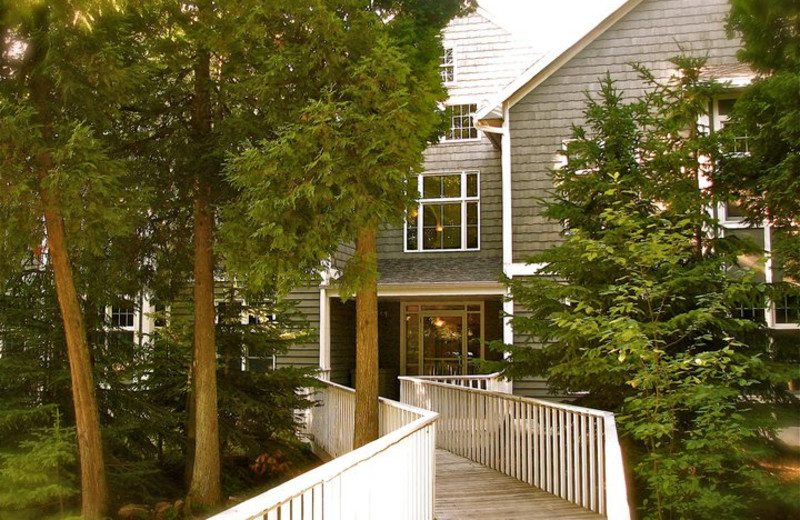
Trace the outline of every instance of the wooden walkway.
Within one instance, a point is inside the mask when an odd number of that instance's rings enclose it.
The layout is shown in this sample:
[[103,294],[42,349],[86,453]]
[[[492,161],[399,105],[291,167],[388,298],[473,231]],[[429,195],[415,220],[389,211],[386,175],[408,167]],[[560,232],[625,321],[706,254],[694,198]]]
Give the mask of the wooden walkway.
[[436,458],[436,489],[435,516],[436,520],[513,520],[517,519],[534,520],[599,520],[603,517],[501,473],[441,449],[437,449]]

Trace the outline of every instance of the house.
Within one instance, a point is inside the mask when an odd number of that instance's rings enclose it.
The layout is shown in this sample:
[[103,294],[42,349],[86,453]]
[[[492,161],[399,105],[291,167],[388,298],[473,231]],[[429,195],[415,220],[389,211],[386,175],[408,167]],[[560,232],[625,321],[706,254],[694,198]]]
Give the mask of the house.
[[[379,339],[382,394],[396,396],[396,375],[467,374],[473,369],[470,360],[492,358],[484,343],[494,340],[514,341],[514,330],[501,314],[518,312],[499,279],[536,275],[537,266],[525,263],[528,256],[550,247],[559,240],[560,226],[541,217],[537,200],[552,187],[548,171],[561,165],[563,144],[571,135],[571,125],[581,122],[586,92],[598,92],[601,77],[609,71],[627,96],[636,97],[645,87],[630,63],[642,64],[663,80],[675,71],[669,59],[681,53],[707,57],[708,73],[731,85],[730,99],[751,76],[735,59],[739,41],[727,38],[723,23],[730,6],[727,0],[630,0],[616,2],[588,29],[548,50],[540,41],[514,33],[499,17],[484,9],[455,20],[444,30],[441,72],[449,93],[447,109],[451,127],[443,138],[426,151],[424,169],[416,181],[420,196],[418,207],[410,211],[404,226],[381,230],[379,238]],[[350,385],[355,351],[355,308],[353,302],[342,303],[331,279],[334,269],[327,272],[319,288],[295,293],[319,330],[319,344],[295,347],[277,363],[317,364],[336,382]],[[793,341],[797,340],[796,310],[789,301],[773,303],[764,313],[767,323]],[[729,232],[752,234],[769,252],[769,226],[747,229],[732,208],[715,208]],[[542,380],[514,381],[515,394],[545,396],[547,388]],[[710,126],[720,127],[731,102],[723,98],[713,101]],[[766,281],[777,280],[769,261],[764,274]]]
[[[537,275],[537,266],[525,263],[528,256],[547,249],[560,240],[560,225],[542,218],[537,200],[552,187],[549,171],[563,163],[561,151],[574,123],[581,123],[586,92],[598,92],[601,77],[609,71],[628,97],[636,97],[645,87],[630,63],[641,63],[663,80],[675,71],[669,59],[681,53],[707,57],[707,73],[730,86],[729,94],[713,100],[707,125],[714,130],[721,128],[736,92],[750,80],[751,73],[735,60],[739,42],[726,36],[723,22],[729,9],[728,0],[610,0],[591,23],[553,40],[526,30],[525,18],[505,18],[484,8],[452,21],[444,31],[440,73],[449,93],[446,108],[450,124],[445,136],[426,151],[424,169],[416,181],[420,199],[402,227],[383,229],[379,237],[379,333],[381,394],[397,396],[397,375],[468,374],[475,368],[469,361],[497,356],[485,346],[491,340],[514,343],[514,328],[501,316],[518,312],[499,279]],[[272,366],[319,367],[332,381],[351,386],[355,359],[355,302],[341,302],[334,280],[338,268],[353,255],[353,247],[345,243],[318,281],[293,291],[291,297],[319,335],[316,340],[291,346],[287,353],[271,361]],[[798,344],[797,301],[772,302],[768,309],[743,309],[742,314],[764,319],[775,331],[779,342]],[[728,232],[748,236],[770,251],[770,226],[748,227],[733,207],[713,208]],[[127,309],[109,309],[112,322],[130,331],[147,332],[155,327],[146,303]],[[529,396],[548,395],[544,380],[514,381],[514,392]],[[567,13],[562,10],[529,25],[539,30],[558,23]],[[764,281],[778,281],[780,274],[768,259],[764,264]],[[542,6],[532,6],[526,16],[537,16]]]

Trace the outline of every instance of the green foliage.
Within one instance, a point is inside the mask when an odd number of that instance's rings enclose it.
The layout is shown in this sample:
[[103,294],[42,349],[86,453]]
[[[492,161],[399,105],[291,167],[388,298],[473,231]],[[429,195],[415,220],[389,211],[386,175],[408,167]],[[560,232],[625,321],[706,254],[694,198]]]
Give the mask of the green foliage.
[[[0,148],[3,157],[0,172],[0,241],[4,254],[0,262],[0,277],[17,273],[31,258],[44,239],[40,194],[41,189],[54,189],[70,238],[71,253],[99,255],[110,238],[122,236],[131,232],[135,212],[146,206],[148,190],[129,177],[124,157],[115,146],[110,127],[127,93],[138,85],[135,70],[126,63],[125,46],[121,36],[109,40],[119,27],[120,15],[111,2],[91,2],[50,5],[45,2],[18,2],[4,5],[0,13],[0,24],[3,28],[2,63],[0,95]],[[37,162],[47,153],[52,163],[47,171],[42,171]],[[22,52],[7,42],[35,48],[37,52]],[[47,87],[46,100],[41,103],[34,91]]]
[[79,492],[76,482],[75,467],[77,452],[74,428],[62,426],[60,414],[56,413],[53,426],[34,430],[33,437],[20,442],[17,451],[0,453],[0,508],[5,511],[15,511],[16,517],[40,518],[49,512],[58,512],[62,517],[65,512],[65,508]]
[[[302,9],[291,14],[316,25],[313,36],[290,28],[293,38],[280,36],[281,47],[271,51],[282,67],[273,67],[268,71],[269,82],[295,85],[292,94],[303,92],[295,105],[279,105],[284,112],[266,138],[252,139],[229,156],[225,174],[242,196],[224,210],[224,247],[230,267],[246,282],[261,287],[299,269],[314,269],[334,252],[340,242],[354,239],[359,228],[399,221],[411,199],[402,186],[420,167],[425,146],[442,124],[436,106],[445,96],[438,73],[438,61],[441,50],[439,31],[460,8],[458,0],[431,4],[415,2],[369,2],[350,0],[332,6],[322,3],[313,13]],[[362,266],[352,264],[343,290],[353,289],[364,276]],[[302,73],[309,66],[308,75],[298,79],[294,69],[298,67]],[[297,55],[314,58],[297,62]],[[318,42],[334,42],[321,47]]]
[[767,2],[756,0],[733,0],[727,22],[729,35],[741,37],[744,44],[737,56],[760,74],[742,93],[736,103],[726,130],[730,138],[746,136],[749,154],[728,154],[714,173],[713,182],[724,196],[743,207],[753,223],[768,218],[781,238],[774,245],[786,272],[793,278],[795,286],[800,278],[800,231],[797,226],[800,215],[800,178],[797,174],[800,169],[800,39],[800,29],[797,21],[800,16],[800,5],[792,0],[774,0]]
[[546,217],[560,221],[565,229],[563,243],[528,259],[543,266],[538,276],[509,283],[515,301],[527,310],[513,317],[515,332],[543,345],[539,350],[526,345],[513,346],[507,369],[512,376],[547,375],[549,384],[558,391],[582,393],[581,402],[616,411],[638,482],[643,486],[643,518],[749,518],[754,504],[776,498],[774,485],[757,463],[776,424],[765,411],[776,413],[783,374],[769,358],[764,325],[737,317],[736,306],[763,306],[765,287],[754,282],[754,272],[736,265],[740,254],[754,247],[740,240],[719,238],[717,223],[705,210],[715,194],[698,188],[698,180],[710,167],[720,148],[716,135],[705,135],[697,126],[716,87],[701,81],[698,72],[703,60],[675,59],[680,73],[663,84],[642,68],[637,68],[649,89],[642,98],[626,102],[609,77],[603,80],[598,98],[588,98],[584,127],[576,127],[568,147],[568,165],[553,172],[555,191],[544,203]]

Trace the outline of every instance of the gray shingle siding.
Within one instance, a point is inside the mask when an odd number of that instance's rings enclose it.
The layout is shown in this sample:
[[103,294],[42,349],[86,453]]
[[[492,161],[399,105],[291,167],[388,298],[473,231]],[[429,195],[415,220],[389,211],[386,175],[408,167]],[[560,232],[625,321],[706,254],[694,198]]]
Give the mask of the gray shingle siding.
[[628,64],[636,62],[647,66],[658,78],[667,78],[675,69],[668,59],[682,53],[697,57],[708,56],[710,66],[736,63],[735,53],[739,45],[739,40],[727,40],[724,29],[724,19],[729,9],[728,0],[706,0],[701,3],[689,0],[645,0],[515,105],[510,112],[512,156],[512,212],[514,262],[523,262],[529,254],[544,250],[559,240],[559,226],[542,218],[539,205],[535,199],[553,188],[548,173],[558,162],[562,141],[569,138],[571,123],[581,123],[586,91],[598,92],[599,78],[610,72],[627,96],[632,99],[643,91],[643,85]]
[[[424,170],[430,172],[457,172],[467,170],[480,171],[480,249],[475,251],[441,252],[404,252],[405,235],[402,226],[381,230],[378,242],[381,282],[390,283],[415,283],[431,281],[497,281],[501,268],[502,240],[501,155],[486,137],[481,135],[480,139],[471,141],[443,142],[431,146],[425,153]],[[530,44],[516,38],[504,29],[476,12],[466,17],[453,20],[445,31],[443,38],[445,45],[455,47],[456,82],[448,87],[451,103],[475,103],[479,105],[497,93],[527,67],[537,54]]]
[[355,365],[355,348],[356,322],[355,301],[342,302],[339,298],[330,298],[330,316],[331,320],[330,331],[330,345],[331,381],[345,385],[350,385],[350,371]]
[[452,100],[461,103],[464,99],[479,103],[491,97],[516,78],[540,53],[527,42],[512,35],[508,31],[482,16],[478,11],[468,16],[454,19],[444,31],[443,40],[445,46],[454,46],[456,65],[456,83],[447,87]]
[[319,368],[319,342],[318,337],[320,321],[319,290],[318,286],[311,284],[306,287],[296,289],[291,292],[288,299],[297,302],[297,310],[303,313],[315,335],[310,338],[308,342],[291,346],[286,353],[276,357],[276,367],[290,366]]

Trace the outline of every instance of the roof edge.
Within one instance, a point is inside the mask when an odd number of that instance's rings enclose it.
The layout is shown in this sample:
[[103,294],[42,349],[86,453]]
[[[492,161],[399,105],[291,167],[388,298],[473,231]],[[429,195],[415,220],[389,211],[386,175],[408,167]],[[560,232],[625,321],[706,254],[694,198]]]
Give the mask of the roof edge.
[[509,109],[574,57],[639,5],[644,0],[628,0],[603,19],[575,42],[549,52],[532,63],[531,66],[506,87],[489,103],[478,110],[475,115],[475,119],[480,120],[484,119],[488,116],[493,118],[497,113],[503,113],[503,107],[507,102]]

